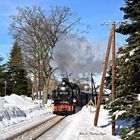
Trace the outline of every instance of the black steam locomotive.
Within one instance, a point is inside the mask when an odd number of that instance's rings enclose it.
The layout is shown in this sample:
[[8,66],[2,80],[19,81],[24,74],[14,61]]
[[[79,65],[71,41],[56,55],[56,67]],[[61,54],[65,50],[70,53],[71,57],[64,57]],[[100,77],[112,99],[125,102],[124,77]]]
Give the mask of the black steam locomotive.
[[61,83],[58,86],[56,90],[56,91],[53,92],[52,97],[52,98],[54,102],[54,109],[53,113],[56,114],[71,114],[75,113],[75,108],[78,103],[78,98],[80,95],[80,90],[78,85],[74,83],[71,82],[70,83],[68,78],[63,78]]

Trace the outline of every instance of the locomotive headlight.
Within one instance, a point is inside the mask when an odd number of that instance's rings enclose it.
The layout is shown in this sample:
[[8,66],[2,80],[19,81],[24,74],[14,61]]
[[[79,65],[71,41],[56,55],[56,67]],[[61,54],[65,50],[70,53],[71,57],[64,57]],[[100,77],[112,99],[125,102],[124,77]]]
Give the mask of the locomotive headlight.
[[65,82],[62,82],[62,85],[65,85]]
[[76,103],[77,102],[76,99],[73,99],[73,103]]
[[64,87],[59,88],[63,91],[67,88],[65,87]]

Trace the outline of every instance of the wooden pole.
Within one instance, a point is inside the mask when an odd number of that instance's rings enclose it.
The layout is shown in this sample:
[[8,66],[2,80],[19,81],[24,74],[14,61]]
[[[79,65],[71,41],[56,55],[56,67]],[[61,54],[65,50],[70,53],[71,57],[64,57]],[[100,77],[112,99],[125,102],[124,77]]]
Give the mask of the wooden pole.
[[[112,37],[112,101],[116,100],[115,99],[115,23],[113,23],[112,26],[113,33],[111,34],[113,34]],[[112,135],[115,135],[115,117],[112,117]]]
[[105,62],[103,68],[103,72],[102,76],[101,85],[98,98],[96,112],[95,114],[94,125],[97,126],[99,113],[100,109],[101,101],[102,101],[102,97],[104,86],[106,73],[108,64],[109,57],[111,45],[112,37],[113,29],[112,27],[110,34],[108,42],[108,44],[106,52]]
[[93,81],[92,72],[91,75],[91,82],[92,94],[92,100],[94,103],[95,104],[93,93]]

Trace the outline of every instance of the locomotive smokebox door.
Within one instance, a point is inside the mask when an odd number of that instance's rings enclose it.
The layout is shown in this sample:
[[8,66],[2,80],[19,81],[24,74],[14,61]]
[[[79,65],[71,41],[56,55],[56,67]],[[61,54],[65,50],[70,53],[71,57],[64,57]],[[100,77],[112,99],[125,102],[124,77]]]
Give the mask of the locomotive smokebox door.
[[69,79],[67,78],[62,78],[62,82],[69,83]]

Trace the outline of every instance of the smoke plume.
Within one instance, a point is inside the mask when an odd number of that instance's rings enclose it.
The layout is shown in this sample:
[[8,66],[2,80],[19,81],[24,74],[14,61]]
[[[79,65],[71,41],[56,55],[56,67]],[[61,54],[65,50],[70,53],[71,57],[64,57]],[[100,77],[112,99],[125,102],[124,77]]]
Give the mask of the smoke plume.
[[79,37],[76,35],[68,35],[64,37],[57,43],[55,48],[54,49],[53,57],[54,59],[51,63],[52,66],[58,67],[59,71],[60,69],[62,73],[68,72],[69,73],[83,73],[87,72],[100,73],[102,70],[102,66],[104,62],[105,50],[105,44],[104,47],[102,42],[93,42],[89,40],[84,37]]

